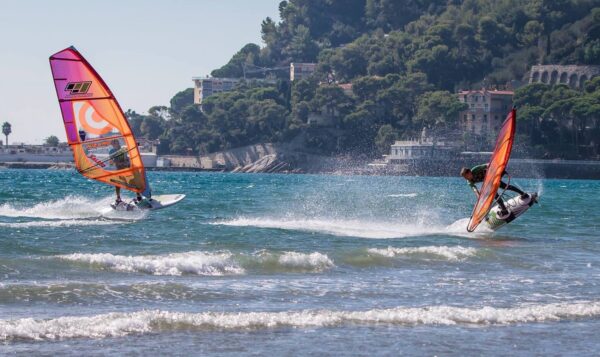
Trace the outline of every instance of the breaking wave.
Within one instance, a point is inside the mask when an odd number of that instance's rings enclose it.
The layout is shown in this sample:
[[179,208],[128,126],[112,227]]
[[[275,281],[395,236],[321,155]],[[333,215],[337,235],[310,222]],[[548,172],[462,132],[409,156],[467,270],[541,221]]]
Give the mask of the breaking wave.
[[175,253],[164,255],[127,256],[106,253],[98,253],[94,254],[82,253],[55,256],[54,258],[77,263],[88,264],[103,269],[107,269],[120,272],[133,272],[157,275],[195,275],[212,276],[235,275],[245,274],[247,269],[256,269],[270,271],[287,271],[320,272],[335,266],[333,261],[326,255],[318,252],[310,253],[288,252],[274,253],[263,251],[253,254],[234,254],[228,251],[218,252],[193,252]]
[[314,271],[322,271],[331,268],[335,266],[334,262],[326,255],[318,252],[314,252],[309,254],[294,252],[285,252],[277,258],[278,264],[283,267],[293,270]]
[[88,264],[116,271],[125,272],[138,272],[156,275],[179,275],[188,274],[213,276],[241,274],[245,273],[245,270],[232,260],[232,254],[227,252],[220,253],[187,252],[185,253],[176,253],[165,255],[131,256],[115,255],[108,253],[86,254],[88,253],[78,253],[56,256],[56,258],[69,261]]
[[375,248],[367,249],[368,253],[391,258],[398,256],[428,256],[440,258],[455,262],[462,261],[477,254],[477,249],[469,247],[456,246],[452,247],[446,246],[425,246],[423,247],[408,247],[402,248],[390,247],[382,249],[383,248]]
[[126,313],[111,313],[88,316],[68,316],[42,320],[30,318],[10,320],[0,320],[0,341],[22,340],[50,340],[80,338],[101,338],[174,331],[247,330],[270,329],[286,327],[303,328],[331,327],[353,325],[401,325],[408,326],[431,325],[465,325],[469,326],[504,325],[519,323],[539,323],[588,318],[600,317],[600,302],[573,302],[530,305],[502,308],[488,306],[477,308],[444,306],[406,307],[360,311],[325,310],[313,310],[270,312],[213,312],[191,313],[148,310]]

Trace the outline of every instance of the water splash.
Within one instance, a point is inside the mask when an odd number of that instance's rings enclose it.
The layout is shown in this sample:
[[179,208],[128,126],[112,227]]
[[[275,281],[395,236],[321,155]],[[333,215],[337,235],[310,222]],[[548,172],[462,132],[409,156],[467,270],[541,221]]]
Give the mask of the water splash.
[[13,217],[26,217],[48,219],[67,219],[90,218],[99,217],[99,207],[105,207],[101,203],[82,196],[67,196],[65,198],[38,203],[30,207],[21,207],[6,203],[0,206],[0,216]]
[[108,207],[113,200],[112,196],[96,199],[80,196],[70,196],[61,199],[42,202],[36,204],[32,206],[17,206],[7,203],[0,205],[0,216],[15,218],[34,218],[34,221],[0,223],[0,226],[17,228],[40,227],[61,227],[83,225],[93,225],[112,224],[102,218],[121,220],[139,220],[146,217],[147,211],[140,211],[120,212],[115,211],[107,214],[101,214]]

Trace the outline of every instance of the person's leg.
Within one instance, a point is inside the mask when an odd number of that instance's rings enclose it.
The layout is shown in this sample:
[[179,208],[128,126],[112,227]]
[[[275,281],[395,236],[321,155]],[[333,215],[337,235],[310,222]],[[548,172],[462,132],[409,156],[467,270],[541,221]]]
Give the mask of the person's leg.
[[508,210],[505,205],[502,198],[497,194],[496,193],[495,199],[500,207],[501,209],[501,215],[505,215],[508,214]]
[[517,187],[514,186],[509,184],[509,185],[501,181],[500,184],[500,188],[503,189],[512,191],[517,193],[520,195],[525,195],[526,193]]
[[120,197],[121,188],[117,186],[115,186],[116,197],[116,201],[119,202],[121,201],[121,195]]

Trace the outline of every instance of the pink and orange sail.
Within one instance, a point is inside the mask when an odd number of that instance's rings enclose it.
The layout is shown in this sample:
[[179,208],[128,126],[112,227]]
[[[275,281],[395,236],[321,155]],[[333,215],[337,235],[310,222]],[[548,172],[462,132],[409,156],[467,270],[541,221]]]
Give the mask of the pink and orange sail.
[[497,138],[495,148],[492,154],[484,180],[481,187],[479,196],[474,208],[469,222],[467,228],[468,232],[473,232],[476,228],[485,218],[491,209],[503,175],[509,160],[513,144],[516,124],[516,110],[512,109],[502,126]]
[[50,56],[50,65],[69,144],[72,150],[78,171],[86,177],[142,194],[150,190],[146,181],[145,170],[136,140],[119,104],[107,85],[94,69],[74,47],[70,47]]

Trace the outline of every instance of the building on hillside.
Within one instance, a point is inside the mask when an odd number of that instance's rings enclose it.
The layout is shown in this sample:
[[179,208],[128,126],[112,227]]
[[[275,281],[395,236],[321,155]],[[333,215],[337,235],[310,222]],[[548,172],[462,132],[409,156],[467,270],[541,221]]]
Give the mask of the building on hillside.
[[[203,100],[214,94],[233,90],[239,82],[246,79],[238,78],[225,78],[203,77],[193,77],[194,85],[194,103],[201,106],[199,107],[202,109]],[[253,78],[248,80],[249,83],[255,82],[272,84],[276,84],[276,80],[269,78]]]
[[530,74],[529,83],[543,83],[551,85],[561,84],[565,84],[574,89],[582,89],[586,81],[600,75],[600,66],[594,65],[585,66],[573,65],[537,65],[531,67]]
[[208,97],[216,93],[225,92],[233,90],[235,85],[241,80],[236,78],[223,78],[201,77],[193,77],[192,79],[195,85],[194,90],[194,103],[198,105],[202,105],[203,100]]
[[483,89],[479,90],[473,90],[459,91],[458,96],[459,101],[468,105],[468,109],[459,113],[459,121],[462,131],[480,135],[490,134],[494,136],[511,109],[514,92],[506,90],[492,90]]
[[290,65],[290,81],[305,79],[311,76],[315,72],[317,64],[315,63],[296,63],[292,62]]
[[385,162],[388,164],[402,164],[431,159],[437,159],[435,160],[450,158],[456,150],[456,146],[452,143],[448,143],[429,138],[427,139],[394,141],[396,142],[390,146],[390,155],[384,155]]

